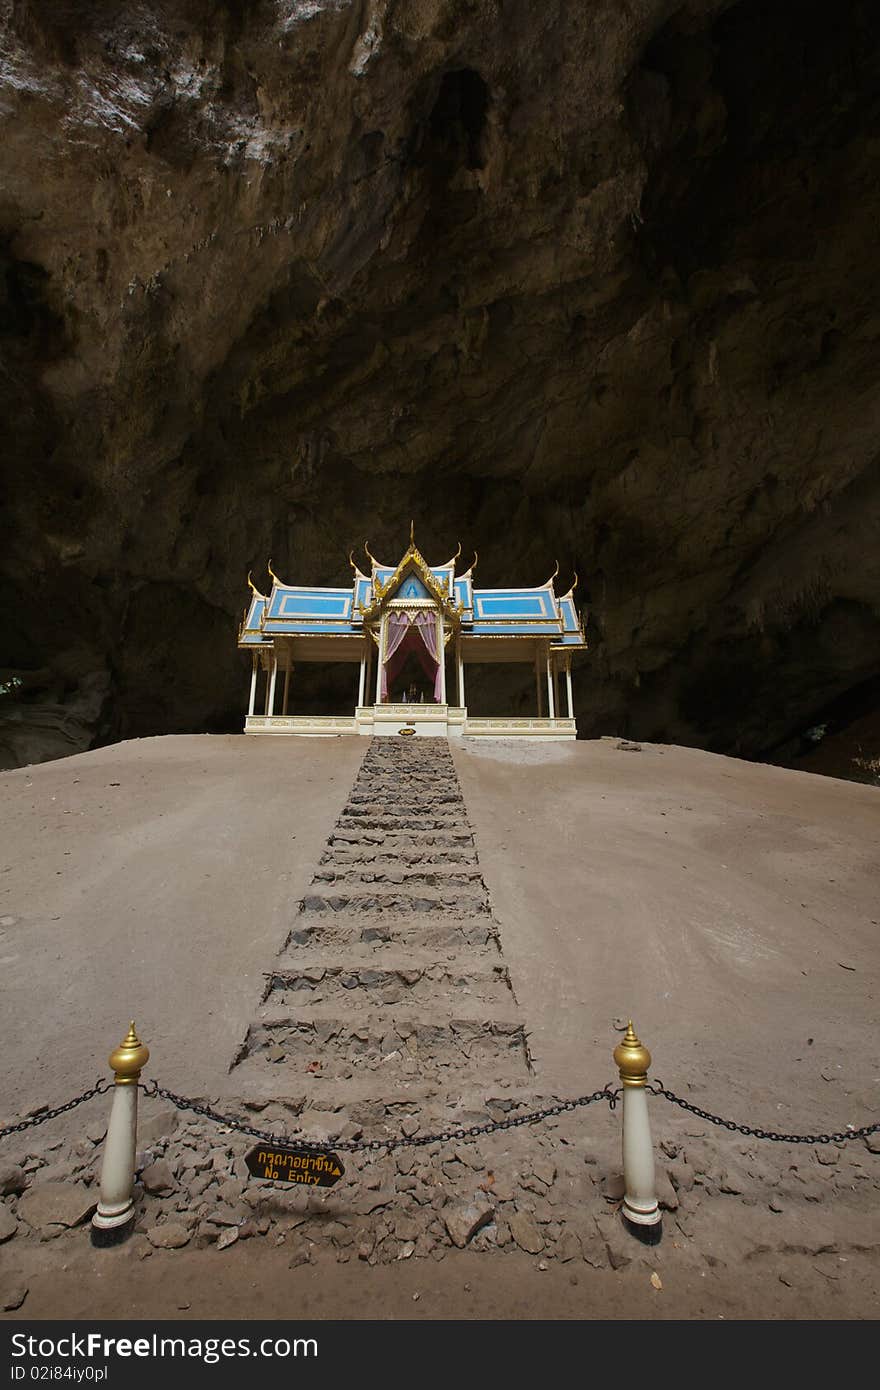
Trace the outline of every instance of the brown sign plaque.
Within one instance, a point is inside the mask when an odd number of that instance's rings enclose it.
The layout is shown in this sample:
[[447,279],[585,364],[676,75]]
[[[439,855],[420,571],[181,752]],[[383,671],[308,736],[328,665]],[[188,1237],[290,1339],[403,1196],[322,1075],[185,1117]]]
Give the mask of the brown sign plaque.
[[251,1175],[259,1179],[314,1186],[331,1187],[344,1175],[345,1169],[337,1155],[333,1152],[277,1146],[257,1145],[244,1158]]

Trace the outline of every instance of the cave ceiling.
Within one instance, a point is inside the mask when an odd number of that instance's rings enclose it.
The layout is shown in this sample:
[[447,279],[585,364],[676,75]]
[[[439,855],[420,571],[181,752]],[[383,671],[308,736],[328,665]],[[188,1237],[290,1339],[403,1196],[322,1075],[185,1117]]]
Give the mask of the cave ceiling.
[[[267,0],[263,3],[6,0],[0,7],[0,400],[3,410],[0,757],[23,762],[122,736],[241,728],[248,673],[234,645],[250,569],[316,585],[347,582],[352,545],[397,562],[411,523],[429,560],[478,549],[482,583],[543,583],[558,559],[565,586],[576,570],[592,648],[575,675],[581,735],[615,732],[760,757],[877,675],[880,616],[878,338],[880,334],[880,29],[873,4],[614,0]],[[475,679],[476,699],[530,713],[533,677],[516,669]],[[300,690],[304,708],[352,699],[313,671]]]

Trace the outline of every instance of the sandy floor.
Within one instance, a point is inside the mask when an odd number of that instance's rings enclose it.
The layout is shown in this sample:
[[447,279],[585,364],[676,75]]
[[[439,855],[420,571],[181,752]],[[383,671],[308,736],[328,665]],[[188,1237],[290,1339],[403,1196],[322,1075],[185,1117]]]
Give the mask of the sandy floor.
[[[828,1131],[876,1121],[880,1081],[877,1051],[880,795],[870,787],[658,745],[627,752],[606,740],[561,747],[466,744],[453,752],[536,1067],[535,1093],[580,1094],[614,1078],[610,1052],[631,1014],[665,1084],[704,1108],[768,1129]],[[0,950],[3,1002],[0,1121],[67,1098],[92,1082],[133,1014],[153,1052],[148,1072],[176,1090],[219,1094],[257,993],[366,750],[360,741],[186,737],[144,740],[0,775]],[[671,1225],[658,1252],[634,1246],[631,1264],[615,1269],[555,1263],[545,1270],[529,1255],[450,1251],[445,1259],[371,1268],[358,1263],[289,1269],[285,1251],[252,1239],[227,1250],[145,1251],[143,1236],[116,1251],[93,1251],[81,1230],[46,1244],[17,1237],[0,1247],[2,1277],[29,1286],[23,1306],[0,1317],[284,1316],[301,1283],[311,1290],[308,1316],[482,1317],[830,1317],[873,1317],[880,1287],[879,1159],[859,1143],[859,1182],[769,1210],[760,1185],[737,1202],[711,1191],[700,1209],[703,1268],[676,1264],[677,1237]],[[716,1147],[721,1170],[736,1137],[688,1120],[660,1099],[651,1103],[656,1143],[697,1133]],[[119,1305],[118,1275],[135,1262],[137,1306]],[[73,1115],[31,1132],[34,1146],[71,1129]],[[600,1147],[617,1145],[615,1122],[603,1111]]]

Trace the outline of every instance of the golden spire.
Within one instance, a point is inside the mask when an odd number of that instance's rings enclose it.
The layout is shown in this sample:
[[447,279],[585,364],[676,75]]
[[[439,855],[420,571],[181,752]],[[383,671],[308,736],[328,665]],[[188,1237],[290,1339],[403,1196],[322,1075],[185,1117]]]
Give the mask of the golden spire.
[[467,575],[471,575],[476,568],[478,561],[478,553],[475,549],[473,561],[471,565],[465,573]]
[[277,584],[285,584],[277,575],[272,568],[271,558],[267,563],[267,569],[269,574]]
[[574,593],[578,584],[578,576],[576,571],[573,571],[574,575],[573,582],[569,590],[561,597],[571,597]]
[[446,566],[442,566],[441,568],[445,568],[449,566],[454,566],[456,560],[460,557],[462,550],[461,542],[459,541],[457,546],[457,550],[450,560],[446,562]]
[[414,520],[411,520],[410,531],[410,545],[414,547]]

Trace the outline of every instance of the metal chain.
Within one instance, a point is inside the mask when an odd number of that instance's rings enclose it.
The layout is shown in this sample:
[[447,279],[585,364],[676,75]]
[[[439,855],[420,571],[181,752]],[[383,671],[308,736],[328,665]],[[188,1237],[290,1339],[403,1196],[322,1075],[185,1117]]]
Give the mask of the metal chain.
[[98,1095],[103,1094],[112,1088],[113,1083],[105,1078],[98,1081],[95,1085],[77,1097],[60,1106],[45,1111],[19,1122],[0,1128],[0,1139],[14,1133],[25,1131],[33,1127],[38,1126],[62,1114],[75,1108],[84,1102]]
[[147,1096],[157,1096],[169,1101],[178,1109],[187,1110],[234,1130],[276,1145],[291,1144],[308,1151],[323,1152],[329,1148],[345,1152],[393,1150],[405,1147],[417,1147],[439,1142],[470,1139],[486,1134],[530,1124],[604,1100],[614,1110],[621,1089],[612,1090],[609,1084],[588,1096],[566,1100],[540,1110],[478,1125],[414,1137],[400,1136],[385,1139],[341,1140],[323,1144],[280,1136],[247,1124],[220,1113],[194,1099],[183,1097],[152,1082],[142,1087]]
[[839,1143],[866,1137],[880,1131],[880,1122],[857,1129],[849,1128],[843,1132],[821,1135],[785,1134],[745,1125],[724,1119],[693,1105],[666,1088],[658,1078],[645,1088],[652,1094],[660,1096],[683,1109],[714,1125],[749,1136],[764,1140],[797,1144],[823,1145],[831,1143]]

